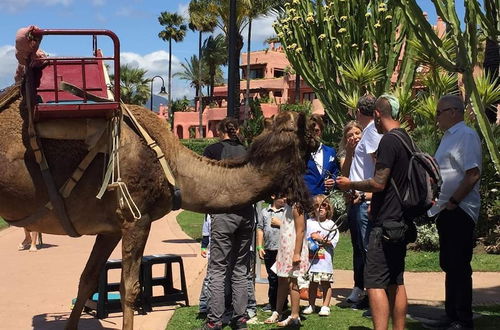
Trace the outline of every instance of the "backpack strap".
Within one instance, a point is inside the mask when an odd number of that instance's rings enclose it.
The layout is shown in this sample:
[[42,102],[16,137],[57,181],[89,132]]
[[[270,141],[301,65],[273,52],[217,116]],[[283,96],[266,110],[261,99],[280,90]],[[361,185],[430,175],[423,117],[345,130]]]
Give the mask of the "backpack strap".
[[[419,149],[411,138],[402,132],[401,132],[397,130],[392,130],[388,133],[396,137],[411,154],[412,154],[416,152],[420,152],[420,149]],[[411,146],[407,143],[403,137],[403,136],[407,136],[411,142]]]

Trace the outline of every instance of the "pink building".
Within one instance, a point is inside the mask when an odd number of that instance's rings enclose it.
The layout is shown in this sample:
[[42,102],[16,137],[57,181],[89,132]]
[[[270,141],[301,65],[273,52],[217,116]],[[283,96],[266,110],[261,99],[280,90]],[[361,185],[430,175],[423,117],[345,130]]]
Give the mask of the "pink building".
[[[292,103],[295,99],[295,74],[289,74],[290,64],[281,47],[275,47],[275,43],[270,43],[267,50],[250,52],[250,98],[260,98],[262,110],[265,117],[270,117],[278,112],[279,105],[283,103]],[[227,116],[227,85],[215,86],[212,106],[205,107],[202,116],[202,123],[205,137],[215,137],[217,124]],[[198,137],[199,116],[198,112],[175,112],[174,117],[174,131],[179,138],[188,138],[195,132],[195,136]],[[300,96],[300,101],[307,100],[311,101],[313,105],[313,112],[324,113],[323,107],[310,87],[301,79]],[[240,86],[240,102],[244,105],[247,83],[247,54],[242,52],[240,68],[242,72]],[[241,105],[240,112],[240,118],[247,118],[247,113],[245,107]]]

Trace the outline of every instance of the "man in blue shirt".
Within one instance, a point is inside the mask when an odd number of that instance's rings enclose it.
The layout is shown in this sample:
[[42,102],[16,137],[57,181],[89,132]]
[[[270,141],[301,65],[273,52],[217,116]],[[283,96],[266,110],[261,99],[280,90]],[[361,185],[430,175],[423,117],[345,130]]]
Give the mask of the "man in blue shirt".
[[[337,154],[335,149],[324,145],[321,142],[318,149],[312,153],[307,163],[307,169],[304,178],[307,186],[312,196],[326,193],[332,189],[335,183],[335,179],[339,172],[339,170],[336,159]],[[315,137],[319,140],[320,139],[324,129],[324,124],[322,118],[318,115],[312,115],[311,120],[314,124]]]

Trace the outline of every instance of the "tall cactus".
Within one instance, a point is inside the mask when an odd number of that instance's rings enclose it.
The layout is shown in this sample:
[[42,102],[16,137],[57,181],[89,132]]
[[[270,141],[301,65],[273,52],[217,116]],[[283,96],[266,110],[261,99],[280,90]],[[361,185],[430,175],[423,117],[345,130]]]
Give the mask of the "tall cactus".
[[398,66],[399,58],[403,48],[409,46],[405,41],[411,32],[407,28],[405,16],[400,8],[394,5],[394,0],[293,0],[286,5],[285,10],[274,26],[288,58],[294,68],[312,88],[325,107],[326,112],[335,124],[343,125],[349,116],[344,102],[347,95],[351,100],[367,91],[377,95],[390,89],[392,76],[398,67],[400,74],[395,84],[408,89],[413,83],[416,64],[411,57],[405,56]]
[[484,138],[497,172],[500,173],[500,153],[494,142],[492,131],[485,112],[485,107],[481,99],[473,74],[474,67],[477,63],[477,56],[478,44],[477,31],[478,27],[488,31],[488,34],[498,37],[500,33],[495,25],[481,9],[478,0],[464,0],[465,15],[464,20],[464,30],[462,30],[455,6],[455,1],[432,0],[438,14],[447,25],[449,34],[456,48],[456,59],[451,58],[444,50],[443,41],[436,36],[423,14],[421,9],[415,0],[396,0],[406,16],[409,25],[428,54],[436,59],[440,66],[448,71],[461,73],[465,91],[465,103],[470,103],[475,113],[480,130]]

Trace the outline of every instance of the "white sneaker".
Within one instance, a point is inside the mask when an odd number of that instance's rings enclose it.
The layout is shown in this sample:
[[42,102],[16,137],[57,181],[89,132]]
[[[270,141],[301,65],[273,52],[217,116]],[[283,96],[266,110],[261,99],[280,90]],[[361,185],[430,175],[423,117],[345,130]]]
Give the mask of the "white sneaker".
[[313,313],[315,308],[315,307],[311,305],[307,306],[303,311],[303,314],[308,315]]
[[323,316],[329,316],[330,314],[330,307],[326,306],[322,306],[319,313],[318,314],[318,315]]
[[357,287],[354,287],[351,293],[347,298],[347,302],[352,303],[356,303],[360,302],[364,295],[364,291]]

